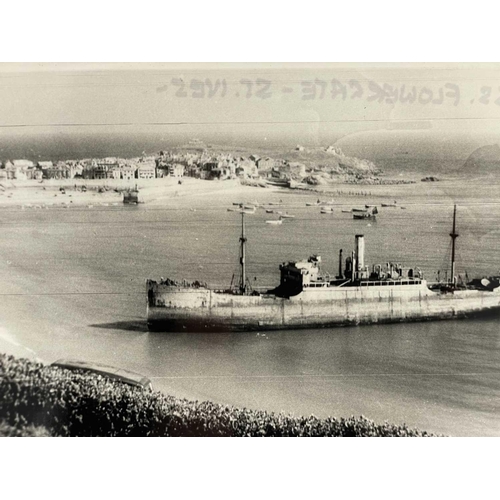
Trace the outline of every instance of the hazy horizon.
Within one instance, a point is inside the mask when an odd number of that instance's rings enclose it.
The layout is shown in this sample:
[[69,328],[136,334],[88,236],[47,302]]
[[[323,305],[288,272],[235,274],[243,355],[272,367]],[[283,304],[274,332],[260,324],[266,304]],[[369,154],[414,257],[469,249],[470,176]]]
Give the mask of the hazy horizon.
[[348,154],[372,160],[397,158],[406,154],[415,160],[456,161],[465,160],[477,147],[500,142],[500,91],[497,84],[499,64],[282,64],[162,64],[100,65],[78,64],[18,65],[0,64],[0,161],[25,157],[34,160],[54,160],[109,156],[131,157],[182,145],[195,138],[214,145],[262,150],[289,149],[299,144],[309,147],[337,145]]

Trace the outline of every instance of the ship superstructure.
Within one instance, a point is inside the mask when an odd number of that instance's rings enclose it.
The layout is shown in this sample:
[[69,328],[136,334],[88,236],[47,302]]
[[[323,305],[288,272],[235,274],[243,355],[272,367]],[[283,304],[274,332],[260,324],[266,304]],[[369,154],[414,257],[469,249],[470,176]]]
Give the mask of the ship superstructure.
[[314,255],[303,261],[283,263],[280,267],[280,283],[275,289],[262,293],[251,290],[246,279],[246,265],[244,213],[242,213],[242,234],[240,238],[240,279],[238,285],[225,290],[217,290],[199,282],[181,283],[170,280],[147,280],[147,292],[148,296],[147,319],[150,328],[168,331],[185,330],[203,331],[207,329],[224,330],[251,330],[309,328],[342,325],[431,320],[463,317],[500,308],[500,276],[473,280],[466,284],[458,284],[455,274],[455,241],[458,236],[455,229],[456,206],[453,219],[451,272],[449,281],[429,286],[418,266],[406,267],[396,263],[375,264],[370,267],[365,262],[365,240],[362,234],[355,235],[355,249],[344,259],[340,249],[338,272],[336,276],[321,273],[321,256]]

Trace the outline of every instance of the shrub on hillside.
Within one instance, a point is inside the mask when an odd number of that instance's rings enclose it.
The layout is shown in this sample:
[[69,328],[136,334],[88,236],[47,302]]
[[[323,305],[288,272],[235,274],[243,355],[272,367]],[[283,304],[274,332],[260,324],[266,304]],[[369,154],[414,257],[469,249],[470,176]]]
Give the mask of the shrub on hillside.
[[51,435],[58,436],[428,436],[426,432],[386,423],[378,424],[362,417],[320,419],[313,416],[297,418],[281,414],[235,408],[208,402],[194,402],[143,390],[99,375],[60,368],[0,354],[0,419],[4,419],[7,425],[20,429],[30,426],[46,428]]
[[30,425],[23,427],[19,427],[9,424],[4,421],[0,421],[0,437],[50,437],[50,432],[44,427],[37,427]]

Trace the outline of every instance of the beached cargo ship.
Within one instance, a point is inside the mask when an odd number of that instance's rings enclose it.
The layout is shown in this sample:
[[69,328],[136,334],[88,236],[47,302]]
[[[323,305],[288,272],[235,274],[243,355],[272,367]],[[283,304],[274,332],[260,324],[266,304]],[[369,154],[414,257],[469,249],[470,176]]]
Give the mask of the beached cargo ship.
[[455,274],[455,241],[458,236],[455,230],[456,212],[455,206],[453,221],[452,239],[451,278],[444,283],[428,284],[418,267],[406,268],[393,264],[366,266],[364,256],[365,241],[363,235],[355,235],[355,250],[344,259],[340,249],[338,274],[334,278],[320,273],[321,257],[315,255],[304,261],[283,263],[280,267],[281,275],[280,283],[275,289],[262,293],[252,291],[246,278],[245,259],[245,246],[246,240],[243,213],[240,257],[241,273],[238,287],[218,291],[201,282],[188,283],[169,280],[147,280],[147,321],[150,329],[165,331],[242,330],[264,330],[306,328],[461,318],[486,312],[500,310],[500,275],[461,283]]

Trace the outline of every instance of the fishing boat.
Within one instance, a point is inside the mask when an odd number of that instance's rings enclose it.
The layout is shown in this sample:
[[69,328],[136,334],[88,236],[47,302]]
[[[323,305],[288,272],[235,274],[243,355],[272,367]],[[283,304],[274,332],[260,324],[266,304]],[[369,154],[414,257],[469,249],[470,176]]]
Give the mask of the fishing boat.
[[414,265],[406,267],[393,263],[366,265],[364,256],[365,244],[364,235],[356,233],[354,250],[344,259],[342,248],[339,252],[338,274],[334,277],[320,271],[321,257],[314,254],[306,260],[282,263],[280,267],[280,281],[277,287],[264,292],[253,290],[246,275],[246,235],[243,213],[240,243],[240,275],[238,283],[226,289],[215,288],[199,281],[191,282],[168,279],[146,280],[147,306],[147,323],[150,330],[171,331],[206,331],[262,330],[328,327],[333,326],[465,318],[475,315],[500,311],[500,275],[496,274],[464,282],[457,276],[455,263],[456,229],[456,205],[453,213],[452,246],[450,279],[442,283],[429,284],[420,268]]
[[279,219],[275,220],[266,220],[267,225],[268,224],[275,225],[281,225],[283,221],[282,222],[281,216]]
[[375,219],[378,212],[377,207],[373,206],[362,211],[360,210],[354,211],[353,209],[353,219]]
[[267,178],[266,180],[265,178],[266,185],[267,184],[274,187],[278,187],[289,188],[295,185],[291,179],[283,178]]

